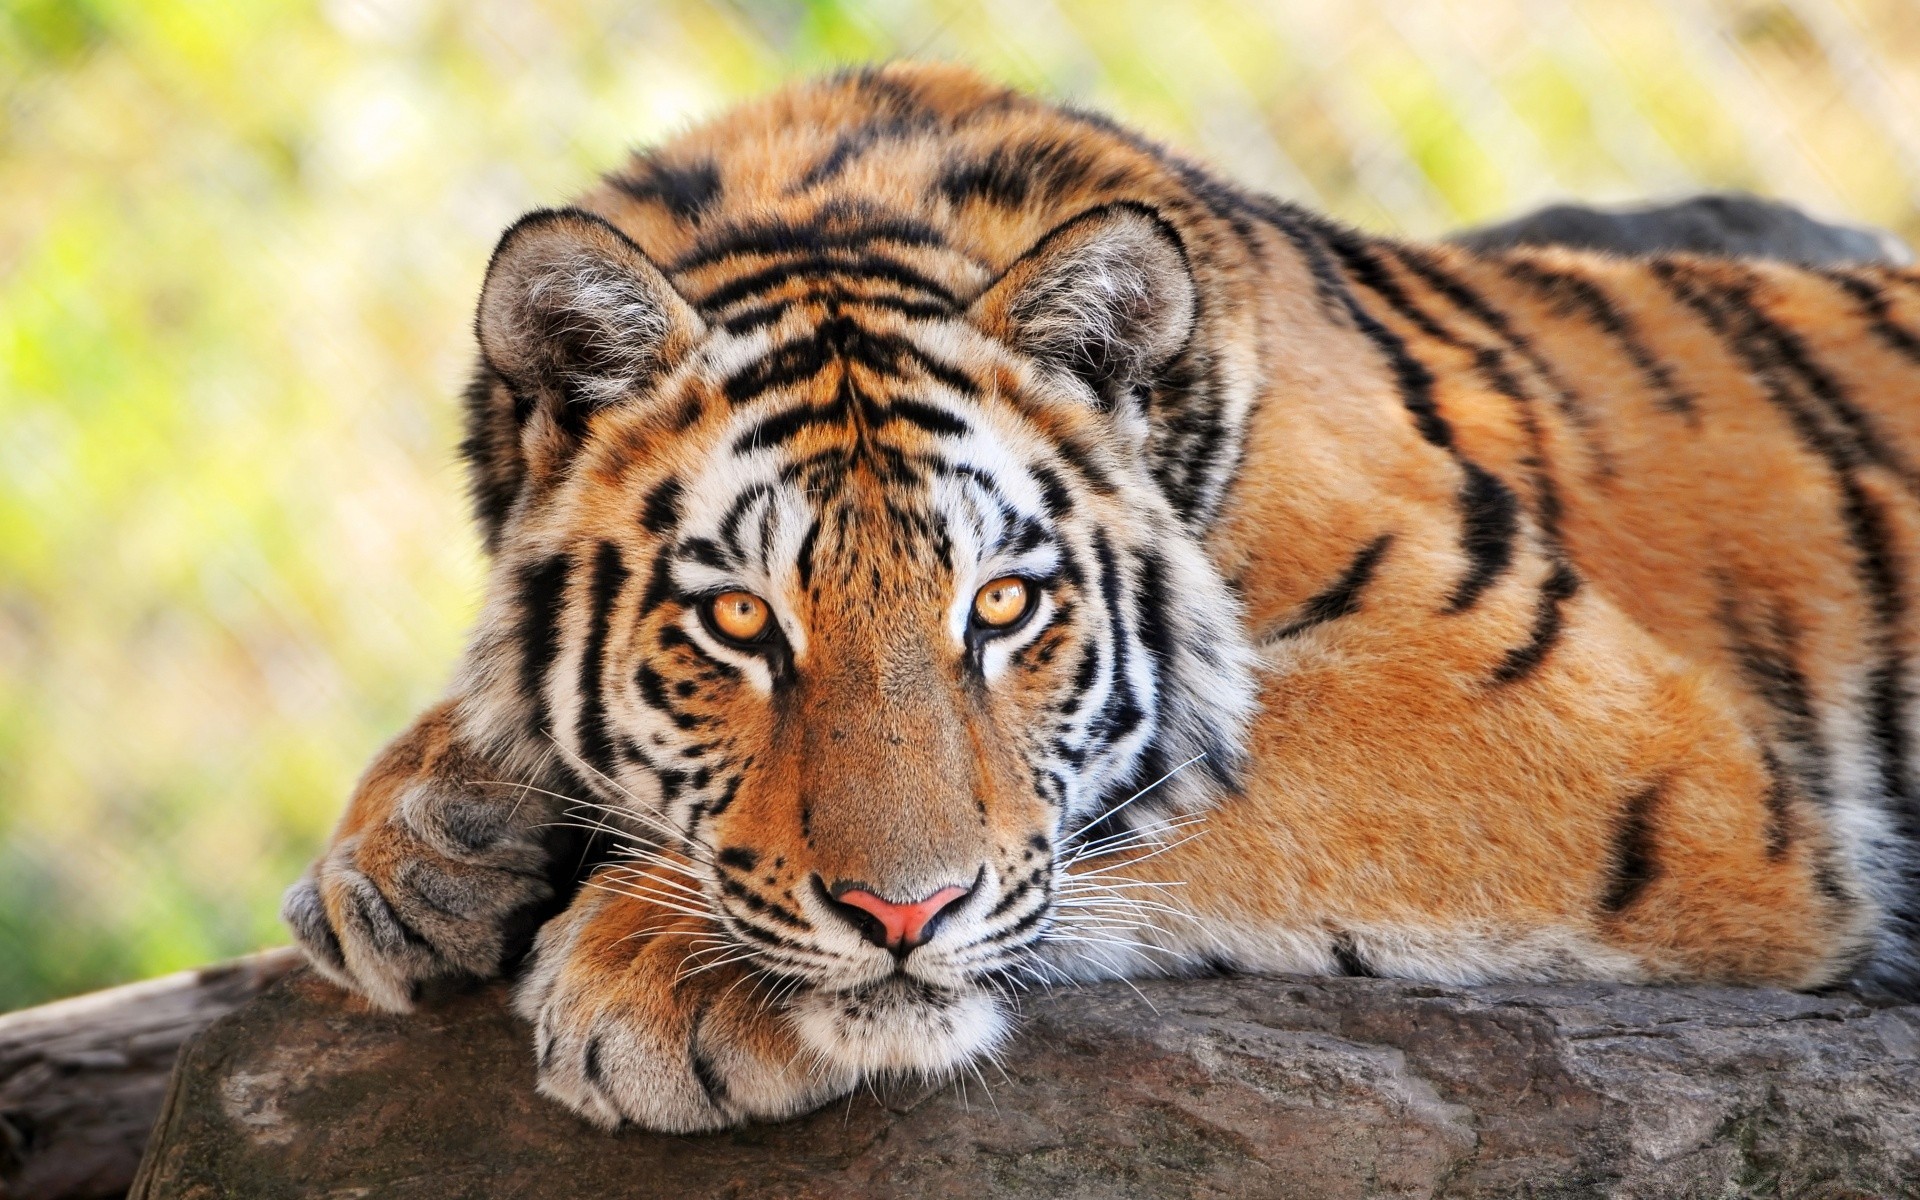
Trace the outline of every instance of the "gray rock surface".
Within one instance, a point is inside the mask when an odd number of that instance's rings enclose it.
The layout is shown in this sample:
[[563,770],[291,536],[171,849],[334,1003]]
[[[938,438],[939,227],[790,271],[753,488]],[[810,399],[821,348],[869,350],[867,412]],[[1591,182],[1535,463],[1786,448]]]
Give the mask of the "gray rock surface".
[[1030,997],[1023,1030],[998,1067],[943,1087],[884,1087],[792,1122],[700,1137],[600,1133],[535,1094],[527,1030],[506,1012],[500,987],[442,999],[409,1018],[383,1015],[300,973],[214,1025],[186,1050],[133,1194],[138,1200],[243,1197],[794,1197],[1661,1197],[1796,1196],[1835,1200],[1920,1196],[1920,1006],[1874,1008],[1851,997],[1733,989],[1642,989],[1623,985],[1444,987],[1379,980],[1229,978],[1055,991]]
[[70,999],[0,1017],[0,1200],[104,1200],[126,1194],[159,1111],[180,1046],[211,1024],[296,968],[300,956],[289,948]]
[[1743,257],[1770,258],[1810,265],[1840,265],[1848,263],[1910,264],[1915,256],[1907,245],[1888,231],[1820,221],[1789,205],[1747,194],[1707,194],[1675,202],[1615,209],[1566,204],[1552,205],[1513,219],[1452,235],[1450,240],[1472,248],[1486,250],[1517,246],[1561,245],[1631,255],[1676,251]]

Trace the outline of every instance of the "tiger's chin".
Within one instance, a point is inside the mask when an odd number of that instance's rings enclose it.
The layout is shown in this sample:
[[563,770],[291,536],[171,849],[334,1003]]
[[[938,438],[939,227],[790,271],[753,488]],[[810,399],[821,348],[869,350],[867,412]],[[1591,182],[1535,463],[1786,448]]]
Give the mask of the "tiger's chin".
[[1000,1000],[979,987],[947,988],[898,974],[844,992],[810,992],[794,1000],[788,1018],[801,1040],[821,1061],[868,1076],[915,1074],[925,1077],[944,1077],[976,1058],[993,1054],[1006,1039],[1012,1026]]

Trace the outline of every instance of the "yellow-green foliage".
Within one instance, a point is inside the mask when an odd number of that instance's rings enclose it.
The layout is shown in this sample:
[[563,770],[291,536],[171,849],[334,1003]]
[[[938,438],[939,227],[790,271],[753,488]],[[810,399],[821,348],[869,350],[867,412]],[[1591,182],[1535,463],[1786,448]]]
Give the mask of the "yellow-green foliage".
[[0,787],[0,1009],[278,942],[275,898],[317,846],[365,758],[442,684],[475,601],[480,559],[464,518],[452,399],[466,367],[468,312],[492,238],[519,209],[560,200],[632,145],[797,72],[890,55],[963,57],[1008,80],[1103,106],[1255,183],[1368,225],[1428,234],[1567,194],[1614,200],[1732,185],[1776,193],[1823,210],[1920,233],[1920,10],[1912,0],[1311,0],[712,1],[579,0],[0,0]]

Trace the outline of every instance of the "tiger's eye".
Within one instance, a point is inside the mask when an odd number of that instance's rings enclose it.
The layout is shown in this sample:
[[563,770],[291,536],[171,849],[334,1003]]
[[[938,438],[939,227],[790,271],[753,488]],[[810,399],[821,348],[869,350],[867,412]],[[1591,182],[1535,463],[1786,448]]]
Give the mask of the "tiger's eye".
[[1029,589],[1025,580],[1015,577],[1005,577],[993,581],[980,588],[974,600],[974,613],[977,620],[984,625],[997,628],[1009,626],[1024,616],[1029,604]]
[[753,642],[768,630],[771,618],[769,606],[758,597],[746,592],[734,591],[720,594],[711,601],[711,616],[714,627],[727,638],[740,642]]

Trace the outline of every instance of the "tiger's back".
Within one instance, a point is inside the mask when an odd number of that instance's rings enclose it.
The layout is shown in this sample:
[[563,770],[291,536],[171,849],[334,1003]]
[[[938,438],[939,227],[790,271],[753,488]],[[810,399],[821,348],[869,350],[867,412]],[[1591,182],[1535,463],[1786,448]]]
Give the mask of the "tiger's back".
[[[1817,270],[1680,256],[1636,261],[1552,251],[1457,259],[1389,247],[1378,252],[1396,274],[1382,299],[1418,354],[1480,394],[1485,424],[1462,440],[1521,495],[1541,539],[1637,631],[1644,631],[1740,730],[1720,764],[1751,776],[1674,832],[1678,857],[1687,838],[1723,838],[1761,813],[1759,844],[1736,876],[1782,915],[1774,946],[1792,942],[1788,912],[1809,922],[1812,946],[1845,961],[1851,930],[1875,927],[1875,983],[1914,987],[1920,811],[1913,794],[1912,566],[1920,549],[1914,452],[1919,448],[1920,278],[1881,266]],[[1664,863],[1659,790],[1641,815],[1621,823],[1603,863],[1657,876]],[[1523,664],[1534,670],[1555,648],[1548,587]],[[1712,912],[1725,881],[1713,871],[1690,907]],[[1801,872],[1804,882],[1775,891],[1779,875]]]

